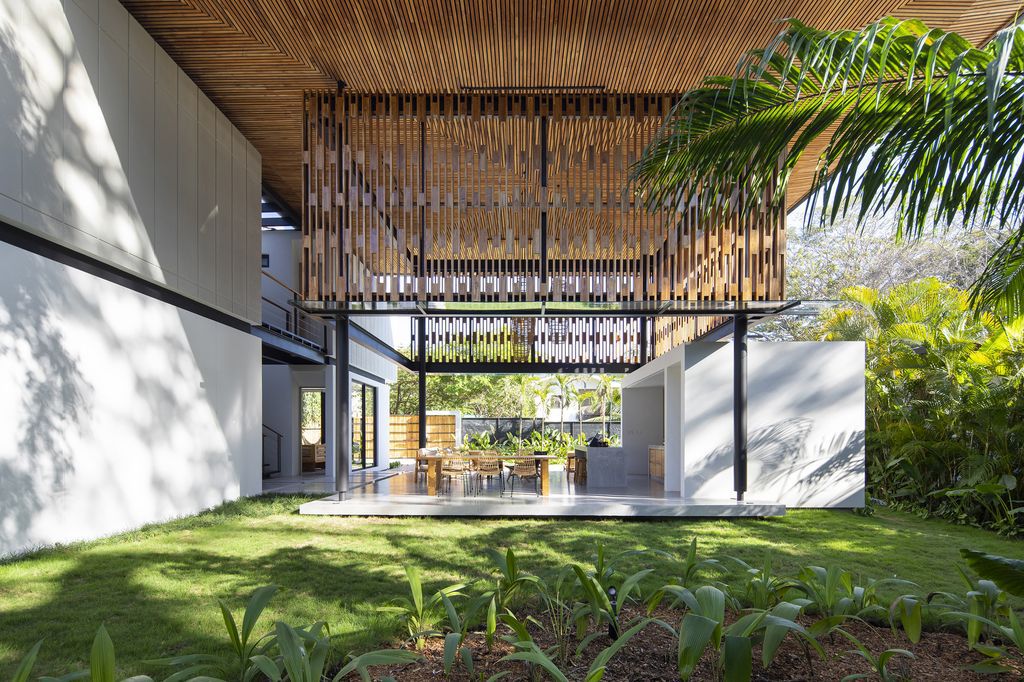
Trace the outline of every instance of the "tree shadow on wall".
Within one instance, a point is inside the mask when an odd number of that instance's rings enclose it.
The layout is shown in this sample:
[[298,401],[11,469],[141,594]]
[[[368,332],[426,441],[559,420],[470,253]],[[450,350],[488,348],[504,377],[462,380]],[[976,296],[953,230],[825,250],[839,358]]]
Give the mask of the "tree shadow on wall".
[[15,425],[17,437],[8,442],[17,451],[0,454],[0,490],[3,494],[3,502],[0,506],[0,553],[9,548],[22,548],[31,543],[31,527],[36,516],[48,503],[45,498],[59,495],[74,472],[71,434],[78,434],[89,419],[93,390],[84,379],[78,365],[79,359],[70,346],[62,330],[46,312],[55,282],[30,275],[25,281],[0,286],[0,365],[8,368],[16,384],[9,388],[19,401],[14,411],[21,419]]
[[[797,417],[783,420],[750,432],[748,439],[748,466],[753,472],[748,487],[749,493],[756,496],[761,491],[773,488],[799,504],[818,498],[814,506],[826,506],[860,501],[849,499],[852,491],[842,486],[835,486],[826,502],[820,499],[826,485],[855,480],[863,481],[865,436],[863,431],[837,433],[829,441],[818,444],[816,452],[810,452],[809,440],[814,424],[813,418]],[[731,440],[720,445],[693,470],[687,469],[687,496],[699,496],[699,491],[717,476],[732,470],[734,459],[734,445]]]
[[[812,420],[805,418],[791,418],[751,431],[748,436],[748,460],[756,455],[758,459],[767,459],[780,462],[786,457],[803,451],[813,424]],[[686,488],[687,496],[699,496],[699,490],[722,473],[732,470],[735,456],[735,445],[731,439],[716,448],[692,470],[687,465],[686,476]]]

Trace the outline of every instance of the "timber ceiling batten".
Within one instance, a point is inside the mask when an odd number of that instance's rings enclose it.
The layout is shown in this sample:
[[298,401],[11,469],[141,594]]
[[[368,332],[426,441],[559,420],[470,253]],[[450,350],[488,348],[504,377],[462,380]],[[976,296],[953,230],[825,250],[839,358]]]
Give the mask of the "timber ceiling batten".
[[[265,183],[297,212],[301,206],[302,92],[331,87],[341,78],[353,92],[425,92],[464,94],[474,87],[559,90],[582,86],[602,87],[606,93],[678,93],[699,83],[705,76],[731,73],[741,52],[764,45],[778,30],[779,19],[795,16],[823,29],[858,28],[885,15],[920,19],[939,28],[955,30],[979,43],[1012,20],[1022,3],[1018,0],[764,0],[760,2],[711,2],[707,0],[609,0],[605,2],[568,3],[557,0],[499,0],[453,4],[445,0],[405,0],[391,4],[359,0],[121,0],[134,16],[262,154]],[[805,193],[814,165],[810,159],[798,169],[789,189],[790,203]]]
[[[307,299],[344,303],[415,301],[514,303],[545,302],[619,303],[686,300],[775,300],[783,298],[785,239],[784,210],[734,216],[712,225],[701,225],[698,207],[687,203],[682,210],[647,211],[635,198],[627,176],[672,104],[671,96],[575,94],[527,95],[373,95],[317,91],[305,93],[303,234],[304,294]],[[475,338],[476,355],[514,354],[558,363],[560,342],[568,349],[583,341],[571,334],[591,334],[596,363],[614,355],[633,358],[642,332],[656,349],[665,349],[709,329],[717,320],[669,320],[650,327],[638,320],[606,320],[570,326],[569,336],[554,334],[547,324],[516,322],[512,316],[501,323],[448,320],[430,321],[431,348],[464,348]],[[509,328],[532,327],[508,338]]]

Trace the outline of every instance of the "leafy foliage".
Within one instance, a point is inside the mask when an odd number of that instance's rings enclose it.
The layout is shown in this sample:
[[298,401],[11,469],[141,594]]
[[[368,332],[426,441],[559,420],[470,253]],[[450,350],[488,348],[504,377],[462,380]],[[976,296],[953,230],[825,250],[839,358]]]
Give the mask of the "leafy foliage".
[[176,682],[199,676],[242,682],[252,682],[261,671],[253,661],[253,657],[264,654],[277,643],[272,633],[261,636],[254,636],[254,629],[261,615],[277,591],[277,586],[262,586],[254,592],[247,603],[240,628],[228,606],[222,599],[218,601],[230,644],[232,655],[191,654],[156,660],[150,663],[180,668],[178,672],[168,678],[168,682]]
[[961,554],[969,566],[983,578],[991,580],[1002,589],[1009,593],[1019,597],[1024,597],[1024,561],[994,555],[967,549],[961,549]]
[[1012,314],[1024,314],[1024,175],[1020,109],[1024,100],[1024,28],[1017,23],[1001,31],[980,50],[959,34],[929,28],[919,21],[887,18],[857,30],[821,31],[791,18],[781,33],[765,47],[743,55],[733,76],[713,77],[683,95],[633,171],[643,195],[650,207],[676,207],[694,200],[710,218],[765,209],[765,198],[774,187],[773,202],[781,202],[795,167],[821,137],[828,141],[818,159],[810,196],[821,199],[824,218],[830,222],[854,209],[861,218],[894,209],[898,214],[897,234],[919,235],[930,219],[947,226],[962,216],[967,224],[997,222],[1014,227],[972,290],[972,303],[981,308],[1000,308]]
[[[488,649],[497,634],[515,650],[500,660],[513,666],[525,665],[528,679],[601,681],[615,657],[647,628],[661,628],[672,634],[678,679],[687,680],[710,671],[716,680],[746,682],[753,678],[755,652],[764,670],[772,666],[786,637],[795,638],[805,652],[810,679],[816,679],[813,657],[824,658],[823,637],[839,634],[853,644],[869,670],[845,678],[896,679],[891,663],[914,655],[902,648],[873,649],[842,627],[850,619],[872,628],[872,623],[903,629],[912,643],[920,641],[926,611],[964,627],[967,645],[984,658],[970,667],[980,672],[1008,672],[1024,666],[1024,630],[1007,594],[991,581],[971,576],[959,567],[967,587],[967,594],[933,593],[926,597],[913,592],[898,596],[887,611],[881,606],[883,590],[918,586],[895,578],[857,581],[851,572],[836,566],[806,566],[796,575],[776,575],[767,556],[759,568],[732,558],[746,582],[736,589],[721,582],[727,562],[697,556],[695,537],[683,558],[653,547],[609,553],[600,544],[591,563],[565,563],[544,577],[526,570],[512,549],[488,551],[494,566],[493,578],[445,587],[426,597],[418,568],[407,566],[410,593],[394,611],[401,614],[413,639],[435,637],[443,640],[443,670],[446,677],[455,675],[460,664],[471,679],[484,679],[474,660],[473,637],[486,639]],[[257,631],[258,619],[276,590],[266,586],[252,593],[240,626],[222,603],[231,654],[220,660],[187,655],[162,661],[180,667],[167,681],[219,682],[208,673],[227,669],[232,679],[265,678],[273,682],[341,682],[354,675],[369,682],[373,666],[405,666],[421,658],[406,649],[384,649],[356,655],[335,656],[328,625],[323,621],[300,627],[278,620],[269,632]],[[47,682],[62,682],[88,678],[102,682],[116,682],[114,646],[101,626],[92,645],[89,669]],[[42,642],[32,647],[13,675],[16,682],[28,682]],[[656,574],[675,578],[652,593],[648,584]],[[656,615],[624,606],[646,602],[659,610]],[[1006,560],[965,550],[965,556],[1006,564]],[[516,673],[508,666],[489,677],[491,682]],[[766,603],[764,607],[743,604],[749,596]],[[245,661],[236,660],[239,650],[250,654]],[[534,638],[540,630],[547,630],[549,638]],[[129,682],[151,682],[147,677],[136,677]],[[580,662],[587,655],[586,671]]]
[[930,278],[895,286],[885,293],[864,287],[849,287],[842,295],[849,305],[823,316],[813,334],[825,340],[867,340],[867,439],[869,482],[872,494],[892,504],[958,522],[982,525],[1010,535],[1020,534],[1024,503],[1018,481],[1024,480],[1024,400],[1024,316],[1006,322],[990,314],[972,315],[966,294]]

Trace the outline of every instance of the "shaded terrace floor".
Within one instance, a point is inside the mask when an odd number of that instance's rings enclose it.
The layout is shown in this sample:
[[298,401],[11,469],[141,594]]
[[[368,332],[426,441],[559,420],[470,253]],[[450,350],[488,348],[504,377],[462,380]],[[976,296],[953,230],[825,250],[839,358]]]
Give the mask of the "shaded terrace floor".
[[497,478],[483,479],[479,493],[467,488],[462,478],[455,477],[449,493],[437,496],[428,495],[425,476],[415,474],[409,464],[403,467],[372,478],[361,472],[353,473],[351,498],[340,502],[335,494],[301,505],[301,514],[358,516],[492,516],[585,517],[703,517],[780,516],[785,513],[784,505],[753,502],[738,505],[734,500],[684,499],[677,493],[664,491],[662,483],[645,476],[629,476],[625,487],[601,488],[576,485],[571,474],[567,475],[560,465],[553,465],[550,476],[550,496],[537,496],[532,481],[516,482],[514,495],[506,482],[504,493]]

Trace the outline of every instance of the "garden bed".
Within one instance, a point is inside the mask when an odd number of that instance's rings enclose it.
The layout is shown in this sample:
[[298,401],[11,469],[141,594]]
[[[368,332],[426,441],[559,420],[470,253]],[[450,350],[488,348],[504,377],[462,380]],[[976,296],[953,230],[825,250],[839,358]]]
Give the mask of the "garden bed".
[[[1015,675],[996,677],[970,671],[966,667],[984,661],[984,656],[969,649],[963,635],[952,632],[925,632],[918,643],[910,643],[901,632],[852,620],[841,626],[876,654],[891,648],[906,649],[914,655],[913,659],[897,656],[890,659],[887,669],[893,680],[961,680],[966,682],[999,679],[1024,679],[1024,669],[1017,665]],[[819,640],[826,653],[825,659],[808,652],[795,636],[787,636],[769,669],[760,666],[760,647],[754,646],[753,682],[839,681],[851,675],[872,673],[871,665],[857,653],[849,640],[834,633]],[[508,672],[502,679],[510,682],[531,681],[528,663],[501,660],[516,650],[510,643],[496,640],[489,651],[483,634],[472,634],[466,643],[473,651],[475,674],[471,676],[459,665],[446,677],[444,671],[444,641],[440,638],[428,639],[421,654],[423,661],[403,666],[381,666],[374,668],[374,680],[390,676],[401,682],[417,682],[440,679],[463,680],[486,680],[497,673]],[[672,634],[655,624],[650,624],[610,660],[602,682],[675,682],[679,680],[676,663],[677,641]],[[591,662],[611,640],[602,638],[590,645],[581,655],[559,668],[573,682],[584,680]],[[713,652],[707,651],[701,659],[691,681],[717,681]],[[662,608],[654,615],[678,628],[681,612]],[[538,645],[545,649],[555,643],[541,628],[532,632]],[[644,616],[638,609],[624,609],[625,620]],[[539,673],[535,679],[552,679],[545,673]],[[799,619],[810,626],[811,618]],[[542,614],[530,614],[539,619]]]

